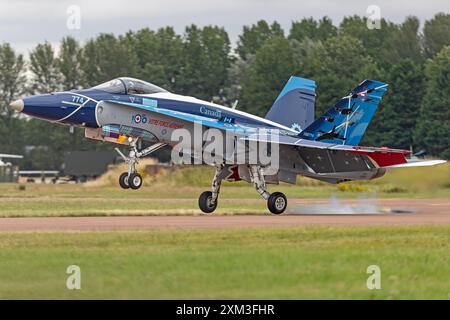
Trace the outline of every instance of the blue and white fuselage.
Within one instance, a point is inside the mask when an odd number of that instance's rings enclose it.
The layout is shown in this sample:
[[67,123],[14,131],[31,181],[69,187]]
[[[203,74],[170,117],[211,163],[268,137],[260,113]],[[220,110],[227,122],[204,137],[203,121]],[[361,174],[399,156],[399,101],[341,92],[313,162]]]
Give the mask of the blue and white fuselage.
[[[200,119],[208,119],[224,125],[235,125],[247,127],[260,127],[278,129],[293,134],[298,134],[298,132],[281,124],[237,110],[195,98],[171,93],[163,89],[136,79],[126,78],[120,78],[93,88],[32,96],[23,99],[23,106],[18,106],[18,110],[27,115],[49,121],[63,124],[91,128],[101,127],[96,112],[99,102],[108,101],[126,104],[132,104],[143,109],[156,108],[182,113]],[[139,90],[131,89],[129,83],[135,84],[139,82]]]

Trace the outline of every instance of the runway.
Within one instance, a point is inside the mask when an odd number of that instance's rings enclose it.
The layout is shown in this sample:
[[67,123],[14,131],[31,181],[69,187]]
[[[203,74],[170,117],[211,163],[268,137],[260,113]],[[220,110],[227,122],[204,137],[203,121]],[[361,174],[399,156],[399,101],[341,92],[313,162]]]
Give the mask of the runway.
[[[64,231],[106,231],[162,229],[192,229],[223,228],[272,227],[280,227],[314,225],[345,226],[372,226],[395,225],[450,224],[450,201],[446,199],[386,199],[380,200],[379,206],[399,210],[405,213],[367,214],[338,214],[331,212],[324,212],[320,214],[294,214],[289,211],[281,216],[269,215],[218,215],[162,216],[128,216],[106,217],[47,217],[13,218],[0,218],[0,232]],[[292,207],[301,208],[302,204],[323,203],[329,200],[314,200],[308,201],[304,199],[293,201]],[[354,200],[347,200],[342,203],[354,203]],[[414,213],[408,213],[407,210],[414,210]]]

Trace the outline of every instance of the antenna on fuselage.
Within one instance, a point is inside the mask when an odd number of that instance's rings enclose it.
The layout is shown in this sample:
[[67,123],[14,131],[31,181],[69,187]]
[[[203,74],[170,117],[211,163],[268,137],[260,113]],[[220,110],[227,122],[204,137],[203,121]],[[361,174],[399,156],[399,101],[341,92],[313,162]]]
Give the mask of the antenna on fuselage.
[[232,106],[232,109],[236,109],[236,108],[238,104],[239,100],[235,100],[235,101]]

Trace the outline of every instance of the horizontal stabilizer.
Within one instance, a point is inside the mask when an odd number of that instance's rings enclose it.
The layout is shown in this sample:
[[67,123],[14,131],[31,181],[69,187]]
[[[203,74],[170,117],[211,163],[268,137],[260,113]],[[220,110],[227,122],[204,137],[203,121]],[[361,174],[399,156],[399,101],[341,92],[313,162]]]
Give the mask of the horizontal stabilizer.
[[444,160],[427,160],[423,161],[419,160],[411,160],[406,163],[388,166],[385,168],[396,168],[413,167],[432,166],[442,164],[448,162]]

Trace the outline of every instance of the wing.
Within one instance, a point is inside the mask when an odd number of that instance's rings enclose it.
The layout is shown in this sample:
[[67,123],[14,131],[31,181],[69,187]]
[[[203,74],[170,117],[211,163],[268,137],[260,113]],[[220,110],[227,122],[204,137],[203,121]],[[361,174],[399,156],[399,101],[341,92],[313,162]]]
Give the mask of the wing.
[[[339,157],[343,156],[348,157],[347,162],[352,163],[351,159],[358,155],[370,157],[371,161],[378,167],[386,167],[408,163],[405,156],[410,153],[410,151],[395,149],[370,147],[352,146],[338,144],[334,144],[317,141],[313,141],[285,135],[276,135],[272,133],[258,133],[240,138],[244,140],[274,143],[310,152],[327,158],[331,161],[335,156]],[[357,158],[355,161],[358,162]]]
[[244,140],[275,143],[305,151],[318,156],[322,155],[327,158],[333,163],[334,157],[345,157],[344,163],[357,164],[359,159],[355,156],[369,157],[371,161],[376,167],[385,168],[395,168],[425,166],[431,166],[441,164],[447,162],[444,160],[431,160],[425,161],[409,160],[405,157],[412,152],[407,150],[393,149],[382,147],[374,147],[352,146],[337,144],[333,144],[316,141],[306,140],[301,138],[284,135],[276,135],[272,133],[261,134],[261,132],[240,138]]
[[442,164],[448,162],[444,160],[427,160],[419,161],[415,160],[411,160],[406,163],[388,166],[387,168],[400,168],[409,167],[428,166],[432,166]]

